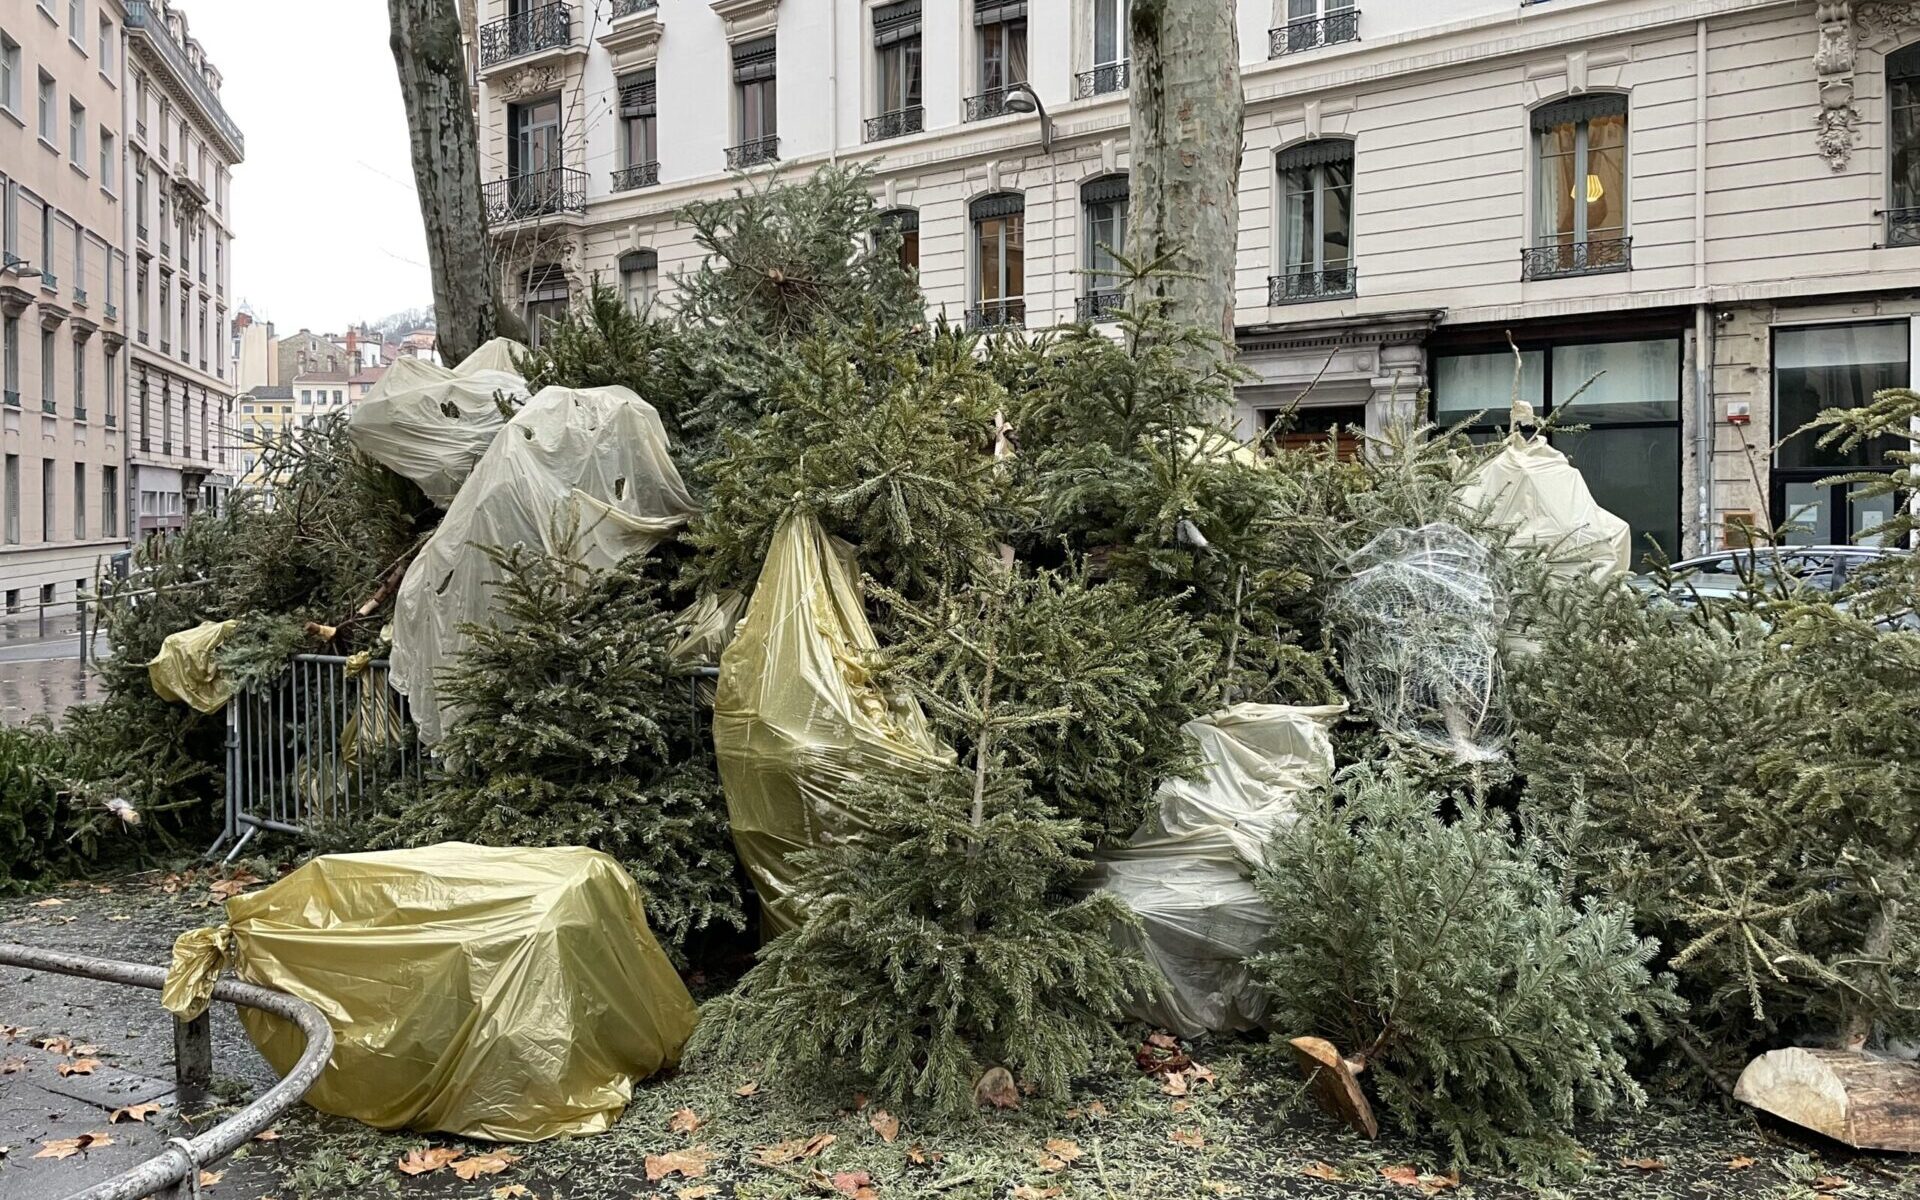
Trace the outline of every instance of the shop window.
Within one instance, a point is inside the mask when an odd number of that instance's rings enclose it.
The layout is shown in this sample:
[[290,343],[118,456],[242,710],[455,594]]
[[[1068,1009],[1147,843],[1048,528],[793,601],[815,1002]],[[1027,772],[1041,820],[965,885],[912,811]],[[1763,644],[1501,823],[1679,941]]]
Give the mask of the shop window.
[[1897,498],[1892,495],[1864,498],[1851,497],[1858,485],[1822,482],[1836,475],[1853,472],[1898,469],[1887,454],[1905,448],[1905,440],[1891,435],[1865,441],[1849,450],[1834,443],[1820,446],[1817,432],[1802,430],[1824,410],[1864,408],[1881,389],[1910,386],[1910,332],[1907,320],[1776,328],[1773,332],[1773,426],[1778,445],[1772,471],[1771,515],[1775,528],[1788,543],[1806,545],[1877,541],[1868,533],[1894,516]]

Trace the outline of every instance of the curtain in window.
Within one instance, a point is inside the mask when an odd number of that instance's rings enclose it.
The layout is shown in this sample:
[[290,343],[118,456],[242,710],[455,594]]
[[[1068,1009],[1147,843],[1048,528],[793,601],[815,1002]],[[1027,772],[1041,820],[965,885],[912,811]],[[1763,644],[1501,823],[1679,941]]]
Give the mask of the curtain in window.
[[1887,80],[1889,103],[1890,207],[1898,209],[1920,208],[1920,43],[1895,53],[1887,58]]
[[[988,93],[995,92],[1013,84],[1028,81],[1027,44],[1027,23],[1023,15],[994,21],[979,26],[980,48],[981,90]],[[1017,6],[1023,14],[1025,6]]]
[[1127,234],[1128,177],[1124,175],[1112,175],[1091,181],[1082,187],[1082,196],[1086,219],[1086,263],[1091,273],[1086,286],[1089,292],[1108,291],[1121,287],[1122,280],[1115,254],[1124,253]]
[[1102,66],[1129,60],[1127,29],[1130,0],[1094,0],[1094,66]]
[[1282,195],[1282,244],[1285,273],[1290,275],[1308,271],[1346,271],[1352,264],[1353,147],[1350,142],[1335,139],[1307,143],[1284,150],[1278,158]]
[[1019,194],[1004,194],[979,198],[970,206],[975,228],[975,299],[983,306],[1022,298],[1024,294],[1024,200]]

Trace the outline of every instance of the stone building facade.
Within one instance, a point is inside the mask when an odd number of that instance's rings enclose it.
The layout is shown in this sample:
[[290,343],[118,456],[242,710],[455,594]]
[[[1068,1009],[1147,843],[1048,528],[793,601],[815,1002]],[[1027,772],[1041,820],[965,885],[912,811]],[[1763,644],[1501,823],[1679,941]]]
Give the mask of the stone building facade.
[[[1793,526],[1796,541],[1839,541],[1879,519],[1820,480],[1851,464],[1801,438],[1772,446],[1816,412],[1913,381],[1920,274],[1920,4],[1907,0],[1368,0],[1241,0],[1239,38],[1247,111],[1239,190],[1238,354],[1251,373],[1238,413],[1247,434],[1299,402],[1291,436],[1415,417],[1451,422],[1503,414],[1513,390],[1585,431],[1556,434],[1605,502],[1671,558],[1721,545],[1755,522]],[[674,212],[683,203],[833,161],[871,164],[878,204],[903,231],[931,311],[977,326],[1039,328],[1101,315],[1116,302],[1099,272],[1124,236],[1128,150],[1126,0],[580,0],[570,3],[481,0],[476,39],[484,185],[507,292],[536,320],[579,300],[593,275],[667,302],[698,253]]]

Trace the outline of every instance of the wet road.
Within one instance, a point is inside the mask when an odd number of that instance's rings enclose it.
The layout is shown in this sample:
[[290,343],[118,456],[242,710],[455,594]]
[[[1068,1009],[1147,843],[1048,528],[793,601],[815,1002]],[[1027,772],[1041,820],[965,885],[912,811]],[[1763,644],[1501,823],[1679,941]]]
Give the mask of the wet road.
[[17,615],[0,617],[0,724],[17,725],[41,714],[56,719],[71,705],[100,697],[101,686],[81,664],[77,619],[71,612],[41,619],[37,616]]

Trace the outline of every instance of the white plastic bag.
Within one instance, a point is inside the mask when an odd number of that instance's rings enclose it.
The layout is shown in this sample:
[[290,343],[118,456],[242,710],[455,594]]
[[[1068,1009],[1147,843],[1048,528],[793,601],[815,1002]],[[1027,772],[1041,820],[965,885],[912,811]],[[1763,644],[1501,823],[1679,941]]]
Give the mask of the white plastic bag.
[[1514,544],[1538,549],[1546,553],[1557,571],[1600,579],[1632,569],[1632,538],[1629,523],[1598,505],[1579,470],[1563,454],[1539,437],[1527,438],[1516,432],[1510,435],[1503,450],[1489,462],[1458,492],[1459,503],[1470,512],[1480,512],[1493,524],[1508,531]]
[[513,342],[504,338],[489,341],[453,370],[410,356],[397,359],[368,395],[353,407],[348,418],[349,435],[356,448],[419,485],[436,504],[446,507],[507,420],[495,394],[519,404],[528,398],[527,384],[512,365]]

